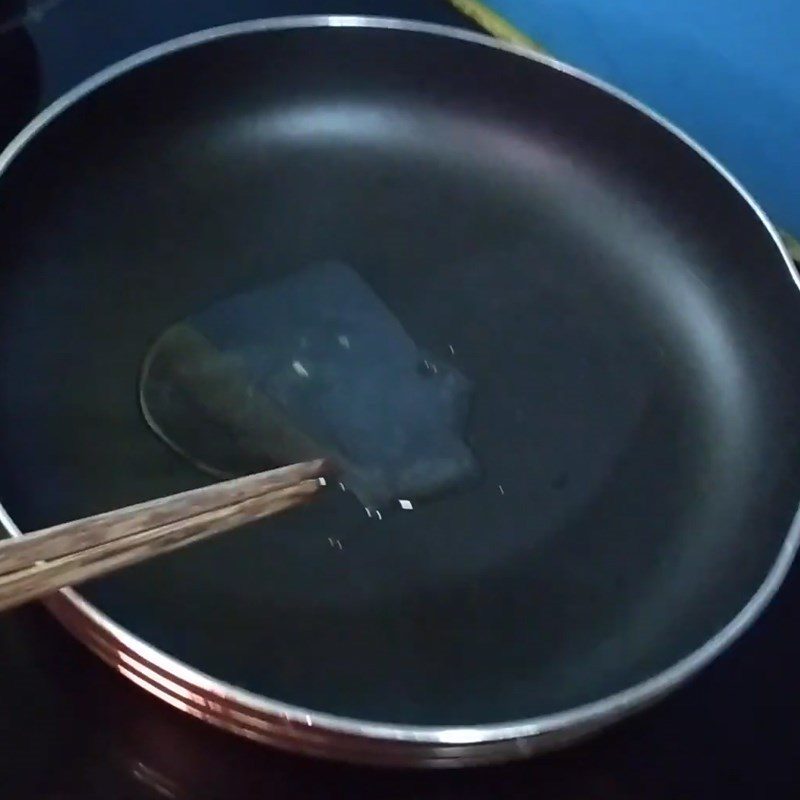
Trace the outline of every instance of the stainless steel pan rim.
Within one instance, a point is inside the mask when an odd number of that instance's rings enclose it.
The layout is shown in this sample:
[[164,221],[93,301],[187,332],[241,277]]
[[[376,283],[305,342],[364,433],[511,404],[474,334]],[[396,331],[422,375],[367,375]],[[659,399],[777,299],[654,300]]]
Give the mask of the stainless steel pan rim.
[[[542,717],[474,727],[444,727],[385,724],[330,715],[264,698],[209,676],[155,648],[114,622],[73,590],[64,590],[47,602],[50,609],[73,634],[115,669],[155,696],[196,717],[249,738],[289,750],[354,762],[402,766],[455,766],[511,760],[565,744],[605,726],[655,701],[691,677],[737,639],[766,607],[785,577],[800,543],[800,511],[793,521],[779,553],[763,583],[739,613],[704,645],[659,674],[599,701]],[[187,35],[144,50],[97,73],[55,101],[28,124],[0,155],[0,173],[49,122],[89,93],[125,72],[172,52],[221,38],[251,33],[302,28],[365,27],[387,29],[455,39],[536,61],[587,83],[624,102],[669,130],[714,167],[750,206],[774,240],[796,285],[800,288],[800,275],[774,226],[743,186],[701,146],[657,113],[616,88],[577,69],[523,47],[459,29],[420,22],[351,16],[309,16],[254,20],[227,25]],[[22,535],[8,513],[0,505],[0,523],[11,536]]]

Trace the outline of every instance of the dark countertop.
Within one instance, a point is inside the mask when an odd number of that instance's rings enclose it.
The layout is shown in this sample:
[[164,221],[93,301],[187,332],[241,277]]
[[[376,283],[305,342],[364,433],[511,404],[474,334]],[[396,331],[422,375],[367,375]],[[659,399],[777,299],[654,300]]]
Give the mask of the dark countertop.
[[[800,771],[796,755],[800,750],[800,692],[797,687],[800,674],[800,577],[795,567],[774,603],[751,632],[687,687],[654,708],[583,745],[525,763],[487,769],[435,773],[380,771],[334,765],[286,756],[211,729],[162,704],[108,669],[77,644],[38,605],[0,616],[0,743],[0,791],[5,797],[68,800],[171,798],[396,798],[450,800],[531,798],[649,798],[751,798],[759,794],[774,799],[796,797]],[[34,27],[44,71],[43,96],[49,99],[105,64],[152,43],[192,30],[243,18],[302,12],[349,12],[425,18],[454,23],[460,19],[444,2],[391,0],[314,2],[168,0],[155,4],[66,0]]]

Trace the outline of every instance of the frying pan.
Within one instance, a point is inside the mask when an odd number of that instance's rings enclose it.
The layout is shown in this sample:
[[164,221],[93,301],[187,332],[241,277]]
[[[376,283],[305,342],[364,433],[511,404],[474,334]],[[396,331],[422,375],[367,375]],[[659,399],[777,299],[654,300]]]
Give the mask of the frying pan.
[[1,484],[5,526],[12,534],[204,483],[209,479],[147,429],[137,402],[137,379],[150,346],[168,326],[215,301],[331,259],[346,263],[379,295],[414,341],[454,363],[473,385],[467,437],[482,472],[477,484],[380,521],[367,517],[351,495],[333,491],[313,507],[54,597],[50,607],[75,634],[135,683],[193,715],[249,737],[296,751],[359,762],[413,765],[458,765],[516,758],[579,738],[655,700],[702,668],[751,624],[782,582],[797,547],[800,479],[800,309],[797,274],[769,221],[742,187],[696,143],[629,97],[565,65],[471,33],[410,22],[327,17],[248,22],[200,33],[146,51],[102,72],[55,103],[24,130],[0,158],[0,240],[3,244],[0,355]]

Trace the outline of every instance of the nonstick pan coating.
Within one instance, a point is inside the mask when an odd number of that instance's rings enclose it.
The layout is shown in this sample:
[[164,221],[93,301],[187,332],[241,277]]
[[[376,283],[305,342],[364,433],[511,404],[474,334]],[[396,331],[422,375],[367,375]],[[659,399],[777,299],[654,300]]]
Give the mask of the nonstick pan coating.
[[796,275],[764,216],[738,186],[692,144],[640,107],[581,74],[480,37],[419,24],[345,18],[244,23],[162,46],[101,75],[44,114],[8,150],[0,163],[0,241],[4,246],[0,298],[0,495],[12,524],[27,530],[201,484],[209,479],[151,434],[137,404],[137,380],[148,349],[167,326],[220,298],[331,258],[351,265],[392,310],[415,341],[453,361],[475,385],[468,440],[481,465],[481,484],[375,524],[349,495],[332,492],[319,505],[123,572],[58,598],[53,606],[73,630],[127,675],[180,708],[254,738],[321,755],[387,763],[462,763],[514,757],[575,737],[645,704],[689,676],[746,627],[776,589],[794,555],[800,476],[800,310]]

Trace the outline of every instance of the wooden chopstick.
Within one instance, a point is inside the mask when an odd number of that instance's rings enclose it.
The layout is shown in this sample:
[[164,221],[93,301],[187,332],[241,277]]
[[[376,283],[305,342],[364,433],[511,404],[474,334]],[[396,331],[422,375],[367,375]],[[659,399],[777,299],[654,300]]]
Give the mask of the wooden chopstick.
[[324,466],[323,461],[313,461],[269,471],[162,498],[33,532],[15,539],[0,541],[0,611],[43,596],[57,590],[170,551],[216,534],[277,513],[307,501],[319,490]]

